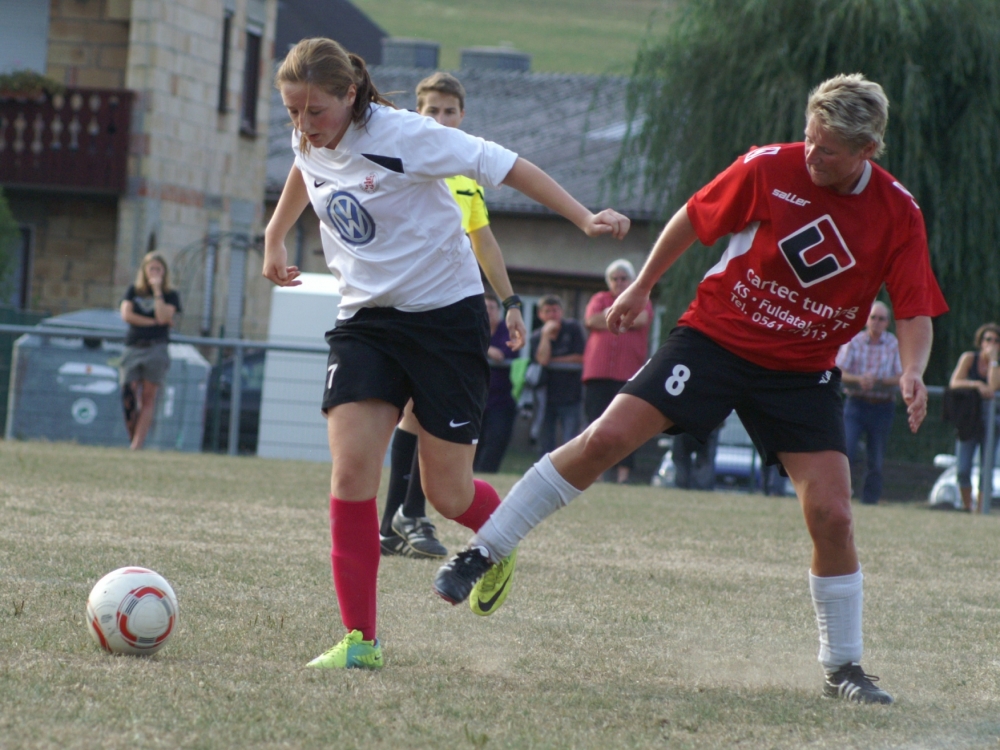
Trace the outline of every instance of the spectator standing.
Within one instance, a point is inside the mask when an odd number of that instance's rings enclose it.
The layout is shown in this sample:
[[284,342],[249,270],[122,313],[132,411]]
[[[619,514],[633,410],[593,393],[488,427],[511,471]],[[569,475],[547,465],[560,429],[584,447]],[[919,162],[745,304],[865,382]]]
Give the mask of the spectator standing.
[[840,348],[836,363],[842,370],[841,381],[847,396],[844,407],[845,435],[848,459],[852,470],[856,469],[856,458],[861,435],[866,434],[866,472],[861,497],[862,504],[876,505],[881,495],[883,481],[882,470],[884,455],[892,423],[899,378],[902,373],[898,342],[895,336],[887,330],[890,319],[889,309],[884,303],[877,301],[872,305],[865,329]]
[[[969,351],[962,354],[948,384],[953,389],[975,389],[979,391],[984,403],[994,397],[995,392],[1000,388],[1000,325],[990,322],[977,328],[974,339],[978,351]],[[977,448],[982,452],[985,430],[980,430],[978,435],[967,439],[959,439],[957,447],[957,476],[964,510],[972,511],[971,471]],[[978,511],[983,511],[981,494],[977,499],[976,507]],[[985,427],[987,410],[982,408],[982,419]]]
[[[585,345],[585,333],[579,322],[570,318],[563,318],[563,304],[558,296],[550,295],[540,298],[538,316],[544,324],[540,329],[532,333],[530,351],[532,360],[546,368],[545,381],[547,393],[539,441],[541,456],[575,437],[580,432],[581,422],[582,383],[580,369],[552,369],[550,365],[565,364],[582,364]],[[561,440],[557,441],[557,427],[561,427]]]
[[688,433],[682,433],[674,436],[672,443],[672,457],[675,468],[675,484],[676,488],[703,490],[713,490],[715,486],[715,461],[721,429],[721,425],[711,432],[706,441],[702,442]]
[[[615,300],[635,279],[635,269],[628,260],[618,259],[609,264],[605,276],[609,290],[596,293],[588,304],[585,315],[585,324],[589,333],[583,357],[583,375],[585,412],[588,422],[595,422],[605,410],[621,388],[642,366],[648,358],[648,332],[653,313],[651,302],[627,330],[617,335],[609,330],[605,315]],[[626,483],[634,465],[634,453],[621,460],[616,467],[616,482]]]
[[515,353],[510,346],[511,336],[501,314],[501,303],[493,294],[485,294],[486,306],[489,317],[491,336],[487,355],[491,364],[489,391],[473,467],[475,472],[497,473],[509,443],[517,411],[516,405],[511,392],[510,368],[493,366],[515,358]]
[[179,294],[170,287],[168,265],[159,253],[151,252],[144,257],[134,283],[129,286],[120,305],[120,316],[129,326],[120,366],[123,409],[132,451],[141,449],[152,425],[158,391],[165,378],[170,365],[168,345],[169,333],[175,314],[181,311]]

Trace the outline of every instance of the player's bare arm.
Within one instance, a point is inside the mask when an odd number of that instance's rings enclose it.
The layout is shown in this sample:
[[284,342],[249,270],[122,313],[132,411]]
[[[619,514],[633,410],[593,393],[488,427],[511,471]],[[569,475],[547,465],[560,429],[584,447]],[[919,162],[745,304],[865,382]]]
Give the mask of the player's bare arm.
[[288,232],[295,223],[309,202],[309,196],[300,170],[293,164],[274,213],[265,230],[265,249],[262,275],[280,286],[298,286],[302,282],[295,279],[301,274],[297,266],[287,266],[287,251],[284,242]]
[[896,323],[900,357],[903,373],[899,380],[900,389],[907,408],[910,431],[916,433],[927,414],[927,390],[922,378],[929,359],[933,337],[932,321],[929,316],[918,316],[910,319],[899,319]]
[[609,235],[617,239],[625,238],[630,226],[630,219],[611,209],[606,209],[596,214],[591,212],[574,198],[552,178],[537,166],[522,158],[518,158],[503,182],[566,218],[590,237]]
[[635,281],[617,298],[606,314],[608,329],[616,333],[628,330],[645,309],[652,288],[673,263],[693,244],[697,237],[685,204],[674,214],[661,233]]
[[[509,278],[502,252],[490,227],[486,225],[469,233],[473,251],[490,284],[501,300],[506,300],[514,294],[513,288]],[[518,308],[512,308],[505,314],[505,320],[511,338],[507,343],[511,350],[518,351],[525,345],[527,333],[521,312]]]

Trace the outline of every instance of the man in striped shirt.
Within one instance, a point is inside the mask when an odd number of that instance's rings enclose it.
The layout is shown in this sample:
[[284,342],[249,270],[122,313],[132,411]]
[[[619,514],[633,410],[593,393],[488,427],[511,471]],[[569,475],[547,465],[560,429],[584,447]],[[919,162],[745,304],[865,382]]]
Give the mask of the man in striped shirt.
[[889,308],[883,303],[876,301],[872,305],[866,328],[840,349],[836,362],[842,371],[842,383],[847,396],[844,408],[845,433],[849,462],[854,469],[860,436],[866,433],[867,457],[867,470],[861,495],[862,504],[877,504],[882,491],[882,466],[885,449],[891,428],[899,379],[902,372],[897,338],[887,330],[890,318]]

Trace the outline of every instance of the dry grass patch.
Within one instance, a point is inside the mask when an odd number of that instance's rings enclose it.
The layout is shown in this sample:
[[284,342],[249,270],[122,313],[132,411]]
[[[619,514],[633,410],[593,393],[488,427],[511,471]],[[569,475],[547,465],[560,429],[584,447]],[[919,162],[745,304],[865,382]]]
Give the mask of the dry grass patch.
[[[810,547],[794,500],[598,485],[537,530],[523,545],[514,592],[502,610],[488,619],[446,605],[429,592],[436,564],[396,558],[383,560],[380,577],[380,631],[388,664],[382,672],[315,673],[301,667],[342,635],[329,572],[325,465],[121,450],[0,441],[0,747],[230,747],[445,748],[996,747],[1000,736],[1000,680],[997,539],[1000,517],[975,518],[909,506],[855,507],[866,575],[866,665],[899,700],[892,708],[845,705],[821,698],[816,636],[806,576]],[[91,642],[84,624],[85,597],[100,575],[128,563],[149,566],[170,579],[180,601],[180,630],[161,653],[150,659],[107,657]],[[442,540],[453,550],[468,538],[465,530],[441,520]],[[517,477],[499,476],[495,482],[504,493]]]

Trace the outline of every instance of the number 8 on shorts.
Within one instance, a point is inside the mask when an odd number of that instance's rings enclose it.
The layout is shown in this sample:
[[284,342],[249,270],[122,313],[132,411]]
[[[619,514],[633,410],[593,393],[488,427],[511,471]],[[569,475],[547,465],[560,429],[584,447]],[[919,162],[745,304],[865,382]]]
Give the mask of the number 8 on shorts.
[[682,364],[676,364],[673,369],[671,376],[665,382],[665,389],[668,394],[672,396],[678,396],[683,392],[686,383],[691,376],[691,372],[689,368]]

